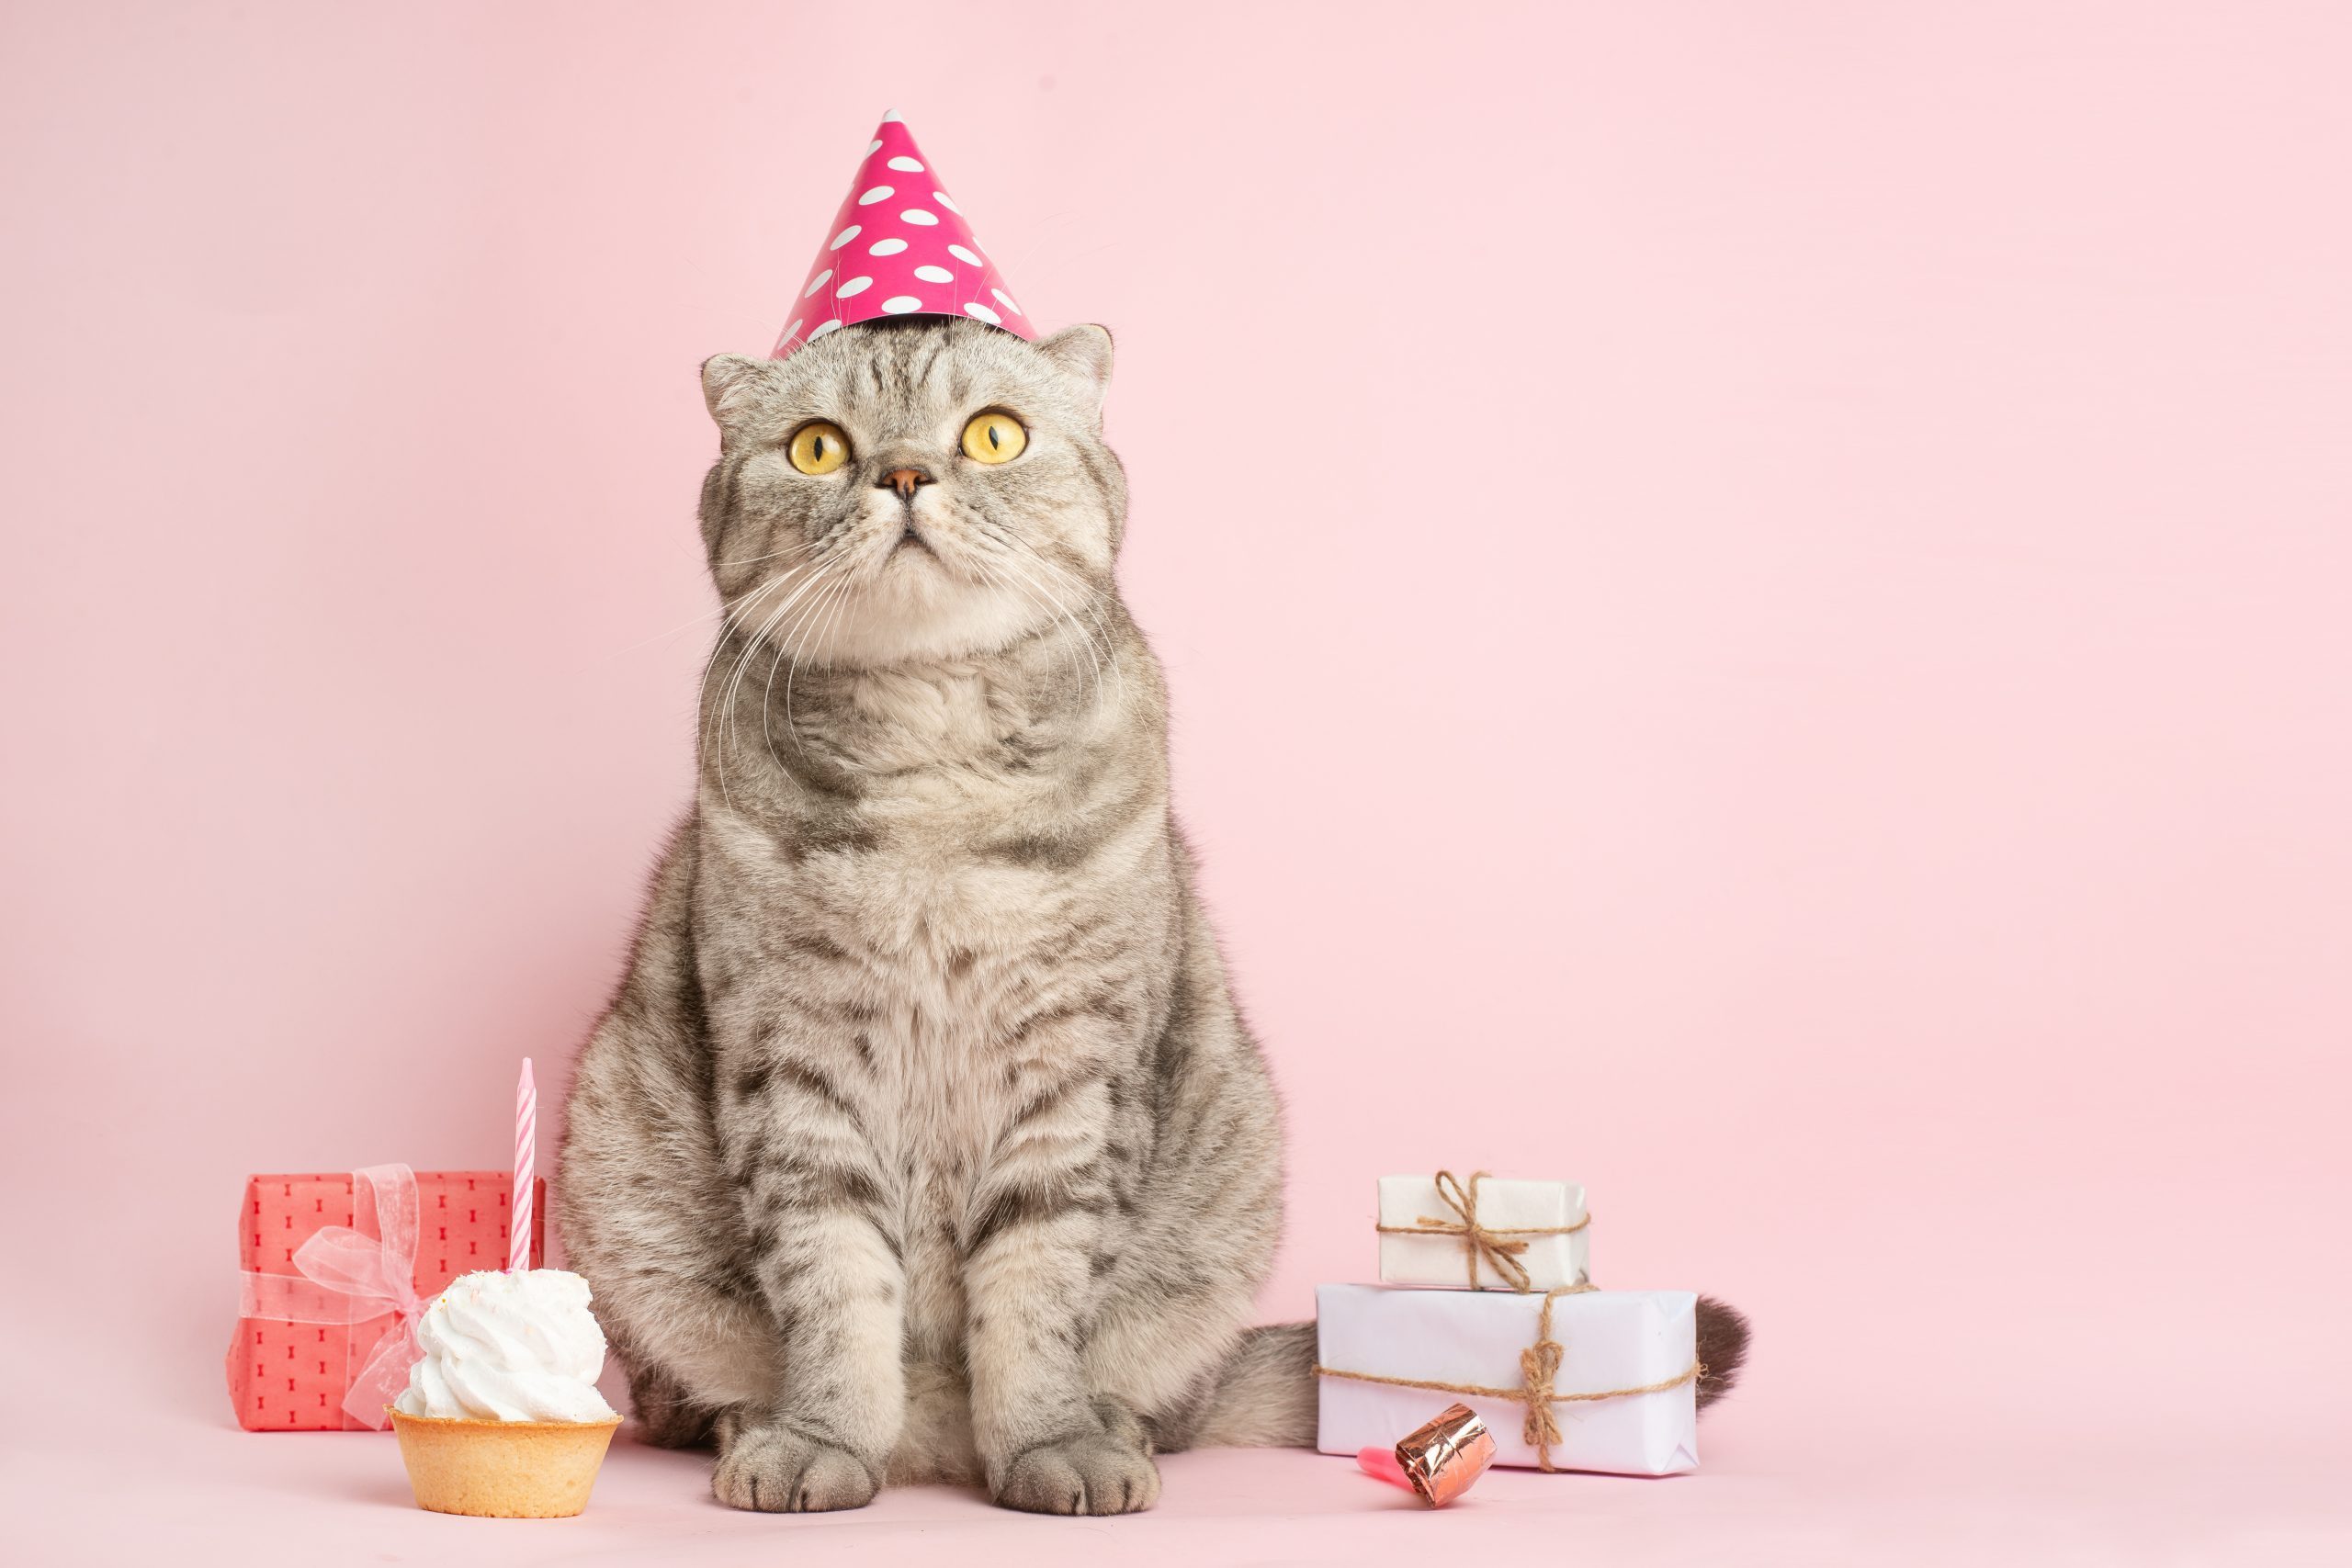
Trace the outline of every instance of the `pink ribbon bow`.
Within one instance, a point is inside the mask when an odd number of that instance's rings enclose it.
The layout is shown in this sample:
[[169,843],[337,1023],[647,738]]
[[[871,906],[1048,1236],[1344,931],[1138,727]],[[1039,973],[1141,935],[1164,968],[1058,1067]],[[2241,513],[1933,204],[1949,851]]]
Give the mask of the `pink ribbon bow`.
[[363,1168],[353,1172],[355,1219],[361,1213],[371,1193],[379,1224],[376,1238],[350,1226],[326,1226],[298,1247],[291,1259],[300,1277],[243,1272],[240,1317],[322,1325],[356,1325],[390,1314],[395,1318],[355,1378],[342,1404],[348,1416],[373,1429],[387,1425],[386,1406],[406,1387],[411,1368],[420,1354],[414,1327],[424,1307],[413,1287],[414,1259],[420,1232],[420,1202],[413,1171],[402,1163]]

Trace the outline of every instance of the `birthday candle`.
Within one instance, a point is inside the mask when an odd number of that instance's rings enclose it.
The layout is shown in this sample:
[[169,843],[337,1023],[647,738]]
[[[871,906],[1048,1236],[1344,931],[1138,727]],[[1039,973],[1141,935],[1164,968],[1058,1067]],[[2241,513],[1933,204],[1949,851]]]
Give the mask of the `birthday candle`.
[[530,1057],[524,1058],[517,1089],[509,1272],[521,1272],[528,1269],[532,1227],[535,1154],[536,1090]]

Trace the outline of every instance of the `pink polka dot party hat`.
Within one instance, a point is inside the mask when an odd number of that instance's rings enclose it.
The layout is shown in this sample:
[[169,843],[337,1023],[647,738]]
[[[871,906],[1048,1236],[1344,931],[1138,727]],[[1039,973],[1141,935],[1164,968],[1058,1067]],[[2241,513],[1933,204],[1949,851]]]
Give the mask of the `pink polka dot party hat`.
[[934,170],[895,110],[877,127],[848,195],[836,215],[770,357],[781,358],[842,327],[889,316],[926,314],[971,318],[1034,341],[1035,333]]

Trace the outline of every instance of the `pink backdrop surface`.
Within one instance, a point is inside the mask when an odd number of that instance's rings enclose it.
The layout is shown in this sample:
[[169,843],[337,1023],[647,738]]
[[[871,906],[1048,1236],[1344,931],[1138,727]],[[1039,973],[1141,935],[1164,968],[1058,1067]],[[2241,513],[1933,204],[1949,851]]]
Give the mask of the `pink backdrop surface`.
[[[1624,1560],[2315,1560],[2346,1553],[2343,1204],[2352,916],[2352,248],[2346,13],[2274,4],[983,6],[458,6],[13,5],[0,12],[4,832],[0,865],[5,1453],[12,1530],[57,1559],[248,1561],[272,1538],[446,1561],[611,1548],[772,1556],[779,1535],[1039,1562],[1112,1540],[1173,1562],[1396,1553],[1587,1540]],[[616,974],[651,856],[687,795],[695,686],[712,613],[691,513],[713,442],[694,372],[707,353],[763,351],[880,111],[901,109],[1044,325],[1102,320],[1119,335],[1109,423],[1136,491],[1124,582],[1171,672],[1179,790],[1236,975],[1289,1102],[1291,1224],[1264,1314],[1306,1315],[1314,1281],[1368,1276],[1373,1178],[1446,1165],[1586,1180],[1603,1283],[1708,1288],[1751,1310],[1759,1339],[1746,1386],[1703,1428],[1704,1471],[1665,1484],[1502,1476],[1461,1515],[1390,1520],[1340,1462],[1295,1455],[1178,1459],[1161,1514],[1095,1528],[1008,1518],[952,1493],[910,1493],[849,1520],[727,1516],[689,1459],[623,1450],[578,1525],[503,1529],[414,1514],[379,1438],[246,1437],[226,1427],[234,1208],[248,1171],[500,1164],[515,1057],[537,1055],[550,1096]]]

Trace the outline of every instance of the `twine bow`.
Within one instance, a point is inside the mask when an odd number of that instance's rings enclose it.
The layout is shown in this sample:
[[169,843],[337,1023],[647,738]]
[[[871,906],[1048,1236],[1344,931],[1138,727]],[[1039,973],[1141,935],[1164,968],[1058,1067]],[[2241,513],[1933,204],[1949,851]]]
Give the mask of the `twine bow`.
[[1478,1290],[1481,1260],[1516,1292],[1526,1293],[1532,1289],[1532,1279],[1521,1258],[1532,1236],[1573,1235],[1590,1224],[1589,1212],[1571,1225],[1538,1227],[1488,1227],[1478,1220],[1478,1187],[1490,1172],[1476,1170],[1464,1184],[1449,1170],[1438,1171],[1433,1180],[1440,1198],[1456,1215],[1453,1221],[1425,1215],[1417,1217],[1414,1225],[1376,1225],[1379,1234],[1463,1236],[1468,1287]]
[[1552,1404],[1555,1396],[1555,1382],[1564,1356],[1564,1348],[1551,1335],[1550,1315],[1553,1298],[1546,1296],[1537,1341],[1520,1353],[1525,1415],[1522,1431],[1522,1439],[1538,1452],[1540,1469],[1551,1471],[1550,1446],[1562,1436]]
[[395,1322],[380,1337],[341,1402],[346,1414],[367,1427],[380,1430],[386,1423],[385,1408],[403,1389],[419,1351],[413,1329],[424,1307],[414,1289],[414,1258],[420,1232],[419,1198],[413,1171],[404,1164],[368,1167],[353,1171],[355,1219],[372,1200],[378,1223],[375,1237],[351,1226],[326,1226],[315,1233],[295,1251],[291,1259],[298,1276],[243,1272],[239,1317],[319,1325],[356,1325],[390,1314]]
[[1634,1387],[1591,1392],[1558,1393],[1555,1382],[1564,1357],[1564,1348],[1553,1335],[1553,1308],[1559,1296],[1587,1292],[1597,1288],[1586,1282],[1547,1292],[1543,1302],[1535,1341],[1519,1354],[1522,1382],[1517,1387],[1499,1387],[1385,1376],[1315,1365],[1316,1375],[1385,1385],[1433,1391],[1519,1403],[1526,1406],[1521,1438],[1536,1452],[1539,1470],[1555,1472],[1550,1448],[1563,1438],[1554,1406],[1563,1403],[1587,1403],[1667,1391],[1706,1376],[1707,1369],[1699,1361],[1674,1377]]

